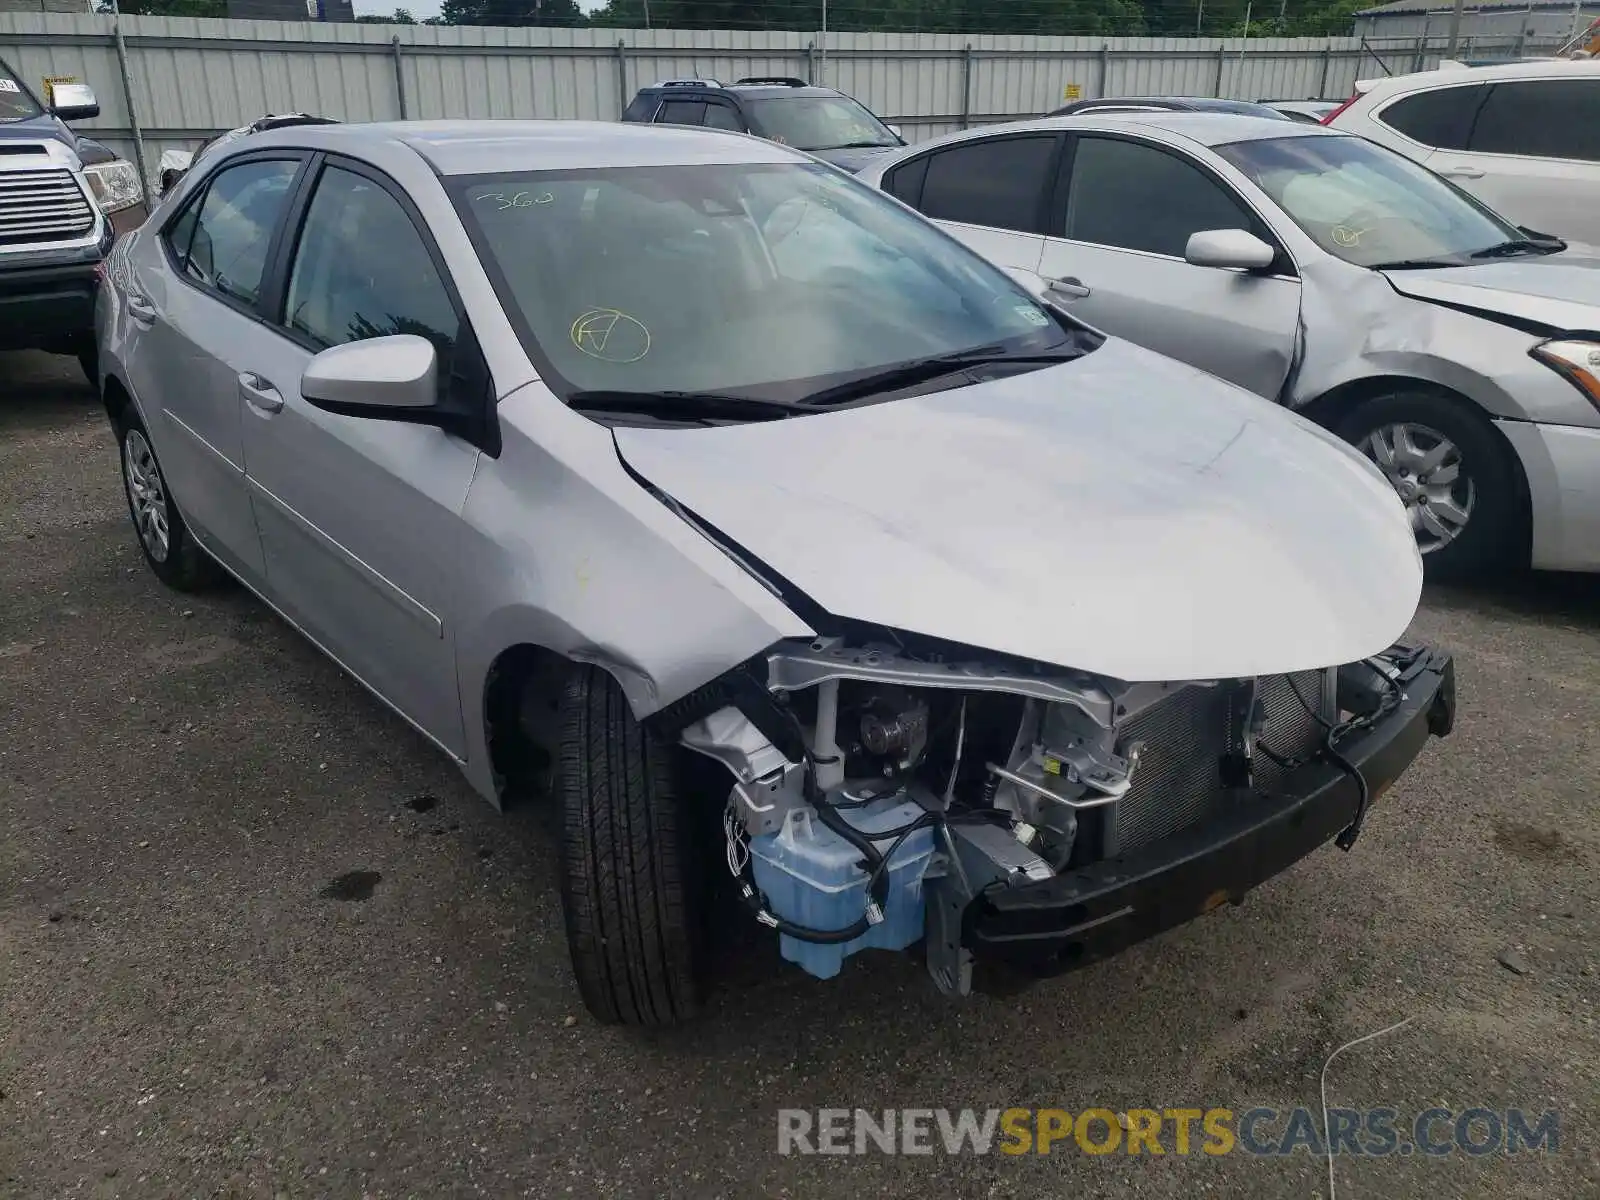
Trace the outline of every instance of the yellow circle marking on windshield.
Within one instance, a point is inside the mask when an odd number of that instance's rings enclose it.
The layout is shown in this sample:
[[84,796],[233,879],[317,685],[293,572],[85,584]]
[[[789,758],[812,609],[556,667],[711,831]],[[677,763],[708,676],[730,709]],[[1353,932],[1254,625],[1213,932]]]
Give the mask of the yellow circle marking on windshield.
[[626,364],[640,360],[649,352],[651,341],[649,331],[637,318],[613,308],[597,308],[586,311],[573,321],[570,332],[571,341],[579,351],[603,361]]
[[1354,247],[1359,244],[1362,236],[1368,230],[1362,229],[1353,229],[1344,225],[1337,225],[1332,228],[1332,237],[1339,245],[1347,247]]

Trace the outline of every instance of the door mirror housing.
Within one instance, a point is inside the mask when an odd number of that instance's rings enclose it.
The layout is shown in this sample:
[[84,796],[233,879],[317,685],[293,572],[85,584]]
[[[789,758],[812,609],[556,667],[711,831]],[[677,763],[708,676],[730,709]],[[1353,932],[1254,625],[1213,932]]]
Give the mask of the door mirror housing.
[[346,415],[381,417],[401,411],[414,420],[437,407],[439,398],[437,353],[432,343],[418,335],[402,334],[351,342],[326,349],[312,359],[301,377],[301,394],[306,401],[318,407]]
[[100,106],[90,85],[78,83],[58,83],[51,86],[50,114],[63,121],[69,121],[94,118],[100,115]]
[[301,376],[300,391],[304,400],[318,408],[341,415],[435,426],[472,444],[492,457],[499,457],[503,445],[494,407],[494,386],[489,370],[470,328],[463,325],[449,354],[450,375],[442,381],[439,355],[431,340],[412,334],[389,335],[334,346],[314,356]]
[[1201,230],[1192,234],[1186,245],[1185,260],[1192,265],[1217,268],[1251,271],[1265,269],[1275,261],[1276,253],[1272,246],[1250,232],[1240,229]]
[[896,138],[904,142],[903,134],[900,126],[896,124],[887,124],[886,127]]

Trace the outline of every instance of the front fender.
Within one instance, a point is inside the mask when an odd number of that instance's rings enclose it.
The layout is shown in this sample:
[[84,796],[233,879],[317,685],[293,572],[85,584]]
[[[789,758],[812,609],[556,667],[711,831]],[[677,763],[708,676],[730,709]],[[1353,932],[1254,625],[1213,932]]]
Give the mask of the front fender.
[[1289,405],[1299,409],[1326,395],[1362,381],[1379,377],[1417,380],[1464,395],[1493,418],[1600,427],[1600,415],[1572,385],[1528,354],[1542,338],[1484,317],[1400,295],[1380,273],[1322,261],[1306,267],[1302,302],[1307,334],[1304,358],[1289,390]]

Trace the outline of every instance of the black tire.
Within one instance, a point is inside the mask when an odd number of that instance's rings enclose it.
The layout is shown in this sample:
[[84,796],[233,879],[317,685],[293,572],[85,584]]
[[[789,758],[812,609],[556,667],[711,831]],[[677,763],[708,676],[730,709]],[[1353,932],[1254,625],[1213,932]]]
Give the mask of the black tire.
[[85,376],[92,389],[99,391],[100,383],[97,346],[92,341],[80,344],[75,353],[76,357]]
[[560,798],[564,810],[561,855],[562,895],[569,949],[581,996],[588,1010],[602,1023],[665,1027],[691,1018],[700,1006],[700,860],[690,843],[694,827],[675,771],[677,748],[652,736],[636,721],[617,682],[599,667],[577,666],[565,688],[561,704]]
[[[219,584],[226,577],[222,569],[196,542],[174,504],[148,434],[130,403],[115,421],[125,496],[138,544],[151,570],[164,584],[180,592],[199,592]],[[145,496],[160,514],[160,526],[165,532],[165,549],[142,521],[140,495]],[[142,482],[136,481],[134,463],[143,463]],[[150,490],[152,468],[155,491]]]
[[[1337,433],[1372,456],[1369,440],[1376,431],[1401,425],[1413,425],[1449,440],[1455,446],[1458,477],[1453,485],[1458,508],[1462,497],[1471,494],[1467,523],[1451,540],[1428,550],[1435,536],[1425,531],[1418,538],[1424,549],[1424,565],[1428,577],[1436,580],[1469,578],[1516,563],[1521,539],[1523,502],[1520,475],[1510,448],[1479,409],[1466,398],[1421,390],[1406,390],[1375,397],[1360,404],[1338,423]],[[1429,507],[1425,497],[1416,497],[1407,507]]]

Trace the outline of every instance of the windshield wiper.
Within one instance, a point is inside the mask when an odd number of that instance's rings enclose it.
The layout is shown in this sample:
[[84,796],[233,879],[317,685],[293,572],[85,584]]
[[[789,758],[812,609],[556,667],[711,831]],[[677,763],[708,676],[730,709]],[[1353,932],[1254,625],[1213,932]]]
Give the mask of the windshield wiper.
[[841,144],[826,148],[832,150],[843,150],[861,148],[893,148],[895,144],[875,140],[873,141],[858,141]]
[[1559,238],[1551,237],[1524,237],[1505,241],[1471,253],[1469,257],[1479,259],[1510,257],[1522,254],[1551,254],[1567,250],[1567,243]]
[[1041,364],[1071,361],[1087,351],[1075,346],[1060,347],[1046,352],[1008,353],[999,345],[988,345],[964,351],[905,362],[810,394],[804,399],[807,406],[824,406],[842,403],[932,380],[978,366],[1013,364]]
[[1466,264],[1458,260],[1447,258],[1423,258],[1421,259],[1407,259],[1371,264],[1369,269],[1382,271],[1389,270],[1404,270],[1460,267]]
[[809,404],[764,399],[723,393],[683,391],[578,390],[567,397],[569,406],[579,411],[629,413],[672,419],[730,419],[752,421],[778,419],[811,409]]

